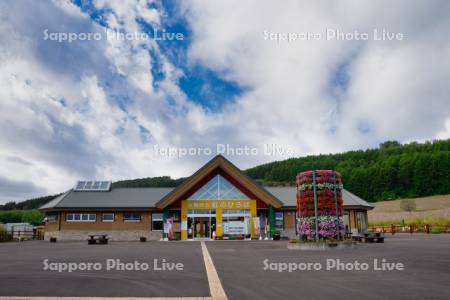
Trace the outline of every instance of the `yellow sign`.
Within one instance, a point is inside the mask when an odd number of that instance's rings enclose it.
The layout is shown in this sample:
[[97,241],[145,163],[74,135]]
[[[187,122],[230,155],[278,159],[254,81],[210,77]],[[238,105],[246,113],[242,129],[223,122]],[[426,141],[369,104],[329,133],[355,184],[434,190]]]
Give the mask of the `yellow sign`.
[[215,209],[219,208],[227,210],[232,210],[251,209],[251,200],[187,200],[187,209],[192,210],[204,210]]

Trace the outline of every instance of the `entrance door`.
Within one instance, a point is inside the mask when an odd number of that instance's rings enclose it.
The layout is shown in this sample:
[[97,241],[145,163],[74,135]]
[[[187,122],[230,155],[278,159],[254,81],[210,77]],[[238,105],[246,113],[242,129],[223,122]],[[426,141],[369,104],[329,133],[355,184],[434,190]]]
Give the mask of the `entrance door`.
[[192,217],[188,216],[188,239],[203,239],[207,238],[208,239],[213,237],[213,233],[215,230],[216,219],[214,215],[214,217],[207,217],[201,216],[203,217],[194,216]]
[[206,217],[198,217],[194,219],[194,229],[193,227],[194,238],[210,238],[210,219]]

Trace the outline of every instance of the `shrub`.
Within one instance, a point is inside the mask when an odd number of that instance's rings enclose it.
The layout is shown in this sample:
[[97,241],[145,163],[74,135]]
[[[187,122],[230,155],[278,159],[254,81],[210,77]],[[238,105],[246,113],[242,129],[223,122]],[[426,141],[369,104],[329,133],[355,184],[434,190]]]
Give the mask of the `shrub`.
[[433,227],[432,225],[430,232],[431,233],[436,234],[443,233],[445,232],[445,228],[441,227]]
[[10,210],[6,211],[0,211],[0,223],[19,223],[23,222],[32,224],[33,225],[40,225],[43,221],[44,217],[43,213],[37,210]]
[[0,227],[0,242],[3,242],[12,241],[13,238],[11,234],[6,231],[3,227]]
[[414,199],[402,199],[400,203],[400,207],[402,210],[410,212],[415,210],[416,208],[416,203]]

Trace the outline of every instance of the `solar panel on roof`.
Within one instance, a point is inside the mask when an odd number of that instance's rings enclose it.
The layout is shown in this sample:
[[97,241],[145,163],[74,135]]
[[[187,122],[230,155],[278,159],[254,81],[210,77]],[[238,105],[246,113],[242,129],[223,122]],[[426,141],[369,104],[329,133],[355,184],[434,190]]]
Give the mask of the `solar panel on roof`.
[[79,181],[76,186],[75,188],[76,190],[83,189],[85,185],[85,182],[83,181]]
[[97,181],[93,182],[93,184],[91,188],[95,190],[101,189],[100,188],[100,181]]
[[112,183],[111,181],[78,181],[74,189],[76,191],[109,191]]

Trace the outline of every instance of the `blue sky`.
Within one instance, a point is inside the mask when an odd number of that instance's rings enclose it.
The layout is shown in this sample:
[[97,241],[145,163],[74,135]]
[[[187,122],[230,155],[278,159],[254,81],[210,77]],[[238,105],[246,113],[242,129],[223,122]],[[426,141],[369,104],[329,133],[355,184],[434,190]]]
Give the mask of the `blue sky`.
[[[217,145],[227,144],[230,148],[247,147],[257,149],[257,155],[224,154],[243,169],[265,162],[318,153],[331,153],[377,146],[380,142],[391,139],[407,142],[450,137],[450,107],[448,103],[450,71],[449,46],[450,4],[444,1],[398,1],[386,12],[387,1],[342,2],[338,5],[327,2],[288,1],[281,5],[275,2],[260,3],[255,1],[186,1],[107,0],[84,1],[54,0],[30,1],[5,1],[0,3],[0,167],[0,203],[61,192],[70,188],[80,179],[119,179],[166,175],[177,177],[189,175],[216,154]],[[292,41],[265,39],[264,31],[277,35],[291,33],[326,33],[327,29],[343,32],[351,36],[358,32],[373,34],[374,29],[404,34],[405,38],[401,40],[311,40]],[[131,34],[147,33],[152,38],[155,31],[184,35],[182,40],[105,39],[105,30]],[[101,34],[101,39],[61,41],[43,38],[46,33]],[[170,156],[161,150],[195,149],[196,155]],[[274,145],[286,151],[282,154],[264,152],[266,145]],[[199,151],[206,148],[212,150],[207,156]]]

